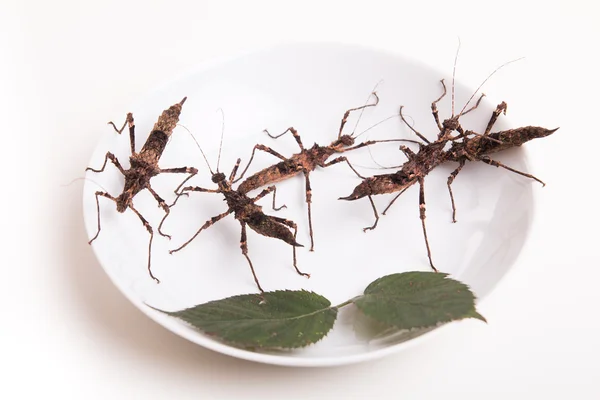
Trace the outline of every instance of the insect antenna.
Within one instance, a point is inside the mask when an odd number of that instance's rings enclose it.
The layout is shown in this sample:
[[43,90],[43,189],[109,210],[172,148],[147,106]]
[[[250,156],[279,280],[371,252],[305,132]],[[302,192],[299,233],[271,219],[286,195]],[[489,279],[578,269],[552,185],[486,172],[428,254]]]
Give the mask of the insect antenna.
[[183,125],[179,124],[177,124],[186,130],[190,135],[196,144],[202,155],[208,167],[208,168],[212,175],[214,175],[214,173],[211,168],[206,156],[195,137],[188,128]]
[[461,42],[459,37],[458,40],[458,46],[456,51],[453,69],[452,80],[451,95],[452,113],[452,117],[454,117],[455,107],[455,75],[458,57],[461,45]]
[[[393,118],[397,118],[399,114],[394,114],[388,117],[387,117],[371,126],[354,137],[357,138],[363,134],[383,123]],[[406,142],[413,143],[421,145],[422,143],[415,140],[407,139],[384,139],[374,141],[378,143],[391,142]],[[371,159],[376,165],[380,167],[380,169],[385,169],[394,168],[396,167],[386,167],[380,164],[375,158],[372,152],[371,147],[367,147],[367,150]]]
[[70,181],[69,183],[59,185],[62,187],[66,187],[70,186],[74,183],[81,180],[85,180],[90,181],[102,189],[104,190],[102,191],[108,192],[106,188],[105,188],[96,181],[90,178],[86,177],[77,177]]
[[[478,87],[471,96],[464,106],[459,114],[459,116],[463,114],[464,113],[466,108],[476,95],[477,93],[490,78],[497,72],[504,67],[510,64],[521,60],[525,58],[524,57],[520,57],[520,58],[509,61],[501,65],[494,70]],[[454,104],[454,99],[453,101],[453,106]]]
[[374,93],[376,98],[376,103],[373,104],[377,104],[379,100],[376,91],[378,87],[383,81],[383,79],[381,79],[373,88],[366,100],[364,104],[361,108],[361,111],[358,117],[355,125],[350,136],[355,138],[354,134],[356,130],[364,112],[369,100],[372,96]]
[[219,169],[221,154],[223,141],[225,124],[224,119],[225,121],[224,112],[222,108],[219,108],[218,111],[220,111],[222,116],[222,129],[220,143],[218,156],[217,165],[217,171],[218,173]]
[[397,114],[394,114],[378,122],[366,129],[362,131],[362,132],[355,136],[352,137],[357,138],[370,130],[387,121],[398,116]]

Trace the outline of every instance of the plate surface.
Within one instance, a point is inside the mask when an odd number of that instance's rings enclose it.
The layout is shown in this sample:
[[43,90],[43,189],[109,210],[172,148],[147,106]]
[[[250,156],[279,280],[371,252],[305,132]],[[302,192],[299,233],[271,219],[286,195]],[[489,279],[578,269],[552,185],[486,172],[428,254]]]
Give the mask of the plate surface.
[[[347,109],[363,105],[376,84],[380,105],[351,114],[345,132],[357,134],[394,115],[356,139],[416,138],[397,116],[399,105],[403,105],[406,118],[424,135],[434,141],[437,130],[429,106],[442,92],[440,78],[450,82],[452,77],[401,57],[354,46],[330,44],[293,44],[248,54],[204,68],[155,90],[121,115],[107,116],[120,125],[129,111],[135,115],[138,152],[161,112],[187,95],[179,122],[195,136],[215,170],[223,121],[224,137],[219,169],[228,175],[238,157],[246,164],[254,145],[261,142],[287,157],[300,151],[291,134],[274,140],[261,131],[266,128],[277,134],[292,126],[297,129],[306,148],[316,143],[324,145],[336,139],[342,115]],[[170,256],[168,252],[190,238],[206,220],[227,210],[221,194],[195,193],[178,201],[163,228],[174,236],[171,241],[156,234],[152,254],[153,272],[162,282],[157,285],[149,276],[146,269],[148,233],[131,210],[119,215],[113,202],[100,199],[101,231],[92,248],[111,280],[133,304],[155,321],[188,340],[219,352],[249,360],[282,365],[309,366],[339,365],[367,360],[395,352],[432,334],[408,341],[405,335],[370,337],[357,324],[351,306],[342,309],[333,329],[325,339],[307,348],[286,352],[253,352],[222,344],[179,321],[146,307],[145,303],[164,310],[175,310],[234,295],[257,292],[250,270],[239,248],[240,224],[230,215],[199,235],[188,247]],[[315,291],[337,304],[356,296],[374,279],[390,273],[429,269],[418,210],[418,185],[411,188],[398,199],[374,231],[363,233],[362,228],[373,223],[373,214],[368,199],[348,202],[336,200],[349,194],[360,181],[344,163],[311,173],[315,252],[308,252],[310,243],[302,175],[278,184],[277,202],[288,206],[280,212],[272,211],[270,196],[259,201],[265,213],[291,219],[299,225],[298,241],[307,247],[298,250],[298,267],[312,275],[309,280],[296,274],[291,265],[291,246],[248,230],[249,253],[264,290],[303,289]],[[483,299],[513,264],[521,250],[531,224],[533,209],[532,182],[521,176],[480,163],[467,164],[452,185],[458,209],[456,224],[451,223],[451,205],[445,182],[456,165],[441,165],[426,178],[427,228],[436,267],[471,286],[478,298]],[[194,166],[201,172],[188,183],[214,189],[208,169],[188,130],[177,126],[159,162],[162,168]],[[116,197],[123,189],[123,176],[110,164],[102,174],[88,172],[83,194],[85,224],[90,239],[97,232],[95,190],[105,190]],[[395,143],[384,143],[346,154],[364,175],[390,173],[377,167],[400,165],[406,160]],[[130,143],[127,133],[119,136],[109,127],[97,128],[101,139],[89,165],[99,169],[107,151],[112,151],[127,169]],[[461,119],[464,128],[483,132],[494,106],[484,98],[479,108]],[[134,204],[156,230],[163,213],[146,190],[134,198]],[[165,173],[152,179],[153,188],[169,203],[174,199],[173,190],[185,176]],[[528,170],[523,150],[511,150],[494,157],[516,169]],[[274,156],[258,151],[249,174],[279,161]],[[474,91],[456,83],[456,110],[460,110]],[[452,113],[449,94],[438,104],[442,120]],[[374,197],[380,213],[387,206],[393,195]],[[494,129],[510,128],[503,115]]]

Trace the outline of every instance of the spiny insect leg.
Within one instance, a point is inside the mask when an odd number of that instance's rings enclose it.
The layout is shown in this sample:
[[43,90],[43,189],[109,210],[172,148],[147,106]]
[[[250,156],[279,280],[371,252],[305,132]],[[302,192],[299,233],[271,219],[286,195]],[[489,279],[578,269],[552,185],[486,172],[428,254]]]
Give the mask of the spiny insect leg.
[[386,213],[388,210],[401,195],[407,190],[410,186],[405,188],[396,195],[384,210],[382,213],[382,215],[386,215]]
[[271,148],[261,144],[256,144],[258,145],[255,145],[248,163],[244,169],[239,177],[231,183],[235,183],[241,180],[244,176],[253,160],[255,153],[256,150],[260,150],[266,152],[275,156],[284,161],[286,160],[286,158],[277,152],[271,149]]
[[[296,239],[297,235],[297,225],[292,221],[282,218],[273,216],[269,216],[272,218],[276,221],[290,227],[290,228],[294,229],[294,239]],[[296,247],[297,246],[292,246],[293,250],[293,265],[298,274],[310,278],[310,274],[300,271],[297,266]]]
[[[457,125],[456,129],[459,133],[460,134],[450,139],[452,140],[456,140],[462,137],[464,137],[468,134],[475,134],[473,131],[465,131],[462,127],[458,121],[457,120]],[[481,94],[481,95],[475,105],[466,111],[465,111],[460,115],[464,115],[463,116],[476,109],[479,105],[485,95],[486,94]],[[478,134],[477,134],[475,135],[477,135],[481,136],[483,136]]]
[[158,203],[159,205],[165,212],[166,213],[158,227],[158,231],[161,236],[166,237],[170,240],[171,236],[162,232],[161,228],[164,221],[169,214],[170,212],[170,208],[166,203],[153,189],[150,185],[149,186],[148,184],[147,189],[152,195]]
[[432,102],[431,106],[432,114],[438,127],[440,131],[443,130],[443,126],[440,122],[438,113],[437,104],[447,93],[446,84],[445,86],[444,79],[441,79],[440,82],[441,83],[443,88],[443,92],[441,96],[439,98]]
[[486,95],[482,93],[474,106],[467,110],[462,113],[463,116],[476,109],[477,109],[480,104],[480,103],[485,96]]
[[456,212],[455,201],[453,195],[452,188],[451,190],[451,185],[458,174],[464,166],[466,162],[464,159],[460,159],[459,164],[459,166],[452,172],[448,178],[447,183],[448,188],[450,196],[452,207],[452,222],[456,224]]
[[269,133],[265,128],[264,132],[268,134],[268,136],[274,139],[276,139],[282,136],[288,132],[291,132],[301,150],[304,150],[304,148],[300,137],[296,129],[292,127],[290,127],[287,129],[282,133],[278,135],[274,136]]
[[308,212],[309,231],[311,243],[310,252],[314,251],[314,242],[313,234],[312,215],[311,210],[312,196],[312,192],[309,175],[310,175],[310,171],[304,169],[305,181],[305,186],[306,200]]
[[[399,114],[402,120],[405,124],[407,126],[422,140],[429,145],[430,141],[412,127],[406,120],[403,115],[402,111],[404,106],[400,106],[399,110]],[[434,116],[437,115],[436,113]],[[439,121],[438,124],[439,126]],[[441,127],[440,130],[442,129]]]
[[106,198],[111,200],[116,203],[117,201],[118,200],[106,192],[98,191],[95,194],[96,203],[97,207],[97,225],[98,229],[96,235],[90,240],[89,240],[88,244],[91,244],[98,236],[100,232],[101,228],[100,218],[99,201],[99,196],[102,196]]
[[121,134],[127,124],[129,124],[130,144],[131,154],[135,154],[135,128],[134,121],[132,113],[128,113],[126,117],[126,119],[121,129],[118,129],[112,121],[108,122],[114,129],[118,134]]
[[187,241],[178,248],[173,250],[169,250],[169,255],[179,251],[185,247],[197,237],[201,231],[206,229],[233,212],[233,210],[227,210],[227,211],[214,217],[213,217],[205,222],[199,230]]
[[375,229],[377,225],[379,220],[379,216],[375,205],[371,195],[368,195],[368,198],[370,202],[374,213],[375,219],[375,221],[373,225],[372,226],[363,228],[363,232],[366,232],[367,230],[371,230]]
[[500,114],[503,113],[506,115],[507,106],[506,102],[501,102],[496,108],[492,114],[487,126],[483,135],[486,136],[489,134],[492,128]]
[[[188,173],[192,174],[192,176],[198,173],[198,172],[197,168],[193,167],[174,167],[176,168],[159,169],[159,173]],[[186,178],[189,179],[189,178],[190,177]]]
[[343,129],[351,112],[355,111],[362,110],[368,107],[372,107],[376,106],[379,102],[379,98],[376,92],[372,92],[372,94],[375,98],[375,102],[373,103],[364,105],[359,107],[353,108],[346,110],[341,121],[338,136],[338,138],[340,138],[342,134]]
[[[196,175],[198,171],[196,168],[190,167],[183,167],[180,169],[186,168],[187,170],[183,172],[188,173],[190,173],[190,175],[182,181],[174,191],[175,194],[179,197],[181,188],[185,183]],[[161,170],[161,172],[176,172],[178,171]],[[175,170],[179,168],[174,168],[171,170]],[[189,194],[185,193],[186,197],[187,196]]]
[[[189,196],[189,194],[184,192],[189,191],[205,192],[212,193],[219,193],[219,189],[204,189],[206,188],[188,186],[182,189],[181,192],[177,193],[176,192],[177,196],[172,204],[167,207],[171,208],[176,204],[180,197],[185,196]],[[193,175],[187,178],[186,179],[182,184],[186,181],[190,179]]]
[[158,283],[160,283],[160,280],[156,278],[153,274],[151,270],[151,253],[153,238],[153,229],[144,217],[131,205],[129,207],[140,219],[142,223],[149,233],[150,237],[148,248],[148,258],[147,267],[150,277]]
[[[188,193],[184,193],[183,191],[184,190],[187,191],[210,192],[208,193],[219,193],[219,190],[213,189],[206,189],[199,187],[193,187],[189,186],[184,188],[181,193],[178,193],[173,203],[167,207],[169,209],[165,209],[166,213],[160,222],[158,230],[161,232],[162,227],[163,224],[168,216],[169,216],[170,210],[173,206],[175,206],[180,197],[184,196],[188,196]],[[182,182],[182,185],[188,180],[195,175],[191,175]],[[168,235],[164,235],[161,233],[161,235],[170,237]]]
[[241,233],[240,246],[242,253],[246,258],[251,269],[252,274],[256,284],[261,293],[265,293],[261,286],[257,277],[252,263],[248,255],[247,239],[246,228],[246,224],[240,221],[241,227]]
[[229,177],[229,181],[230,185],[234,180],[238,170],[241,160],[239,157],[236,161],[236,162]]
[[331,161],[324,164],[323,166],[324,168],[338,163],[343,161],[346,162],[353,172],[361,179],[367,179],[358,173],[358,172],[347,159],[346,157],[342,156],[340,156]]
[[436,272],[439,272],[434,265],[431,257],[431,253],[427,234],[425,221],[426,217],[426,208],[424,190],[424,179],[420,177],[419,182],[420,187],[419,196],[419,204],[420,218],[422,222],[422,226],[424,235],[427,252],[431,268]]
[[479,160],[485,163],[493,166],[500,167],[504,168],[510,171],[537,181],[543,185],[543,186],[547,185],[545,183],[536,177],[532,175],[516,170],[501,163],[497,161],[491,159],[487,157],[483,157],[479,158]]
[[364,147],[379,143],[398,142],[405,142],[412,143],[420,145],[422,145],[422,143],[418,141],[409,139],[385,139],[383,140],[372,140],[366,141],[354,146],[343,149],[342,150],[337,152],[346,152],[358,149]]
[[272,204],[273,210],[278,211],[282,209],[287,207],[285,204],[279,207],[275,207],[276,195],[276,187],[274,186],[270,186],[259,193],[254,199],[253,197],[252,202],[255,202],[272,192],[273,194],[273,199]]
[[110,160],[119,170],[123,175],[125,175],[125,171],[116,157],[113,153],[109,152],[107,152],[105,156],[104,162],[101,168],[102,169],[97,170],[90,167],[86,167],[86,171],[92,171],[98,173],[103,172],[106,166],[108,160]]

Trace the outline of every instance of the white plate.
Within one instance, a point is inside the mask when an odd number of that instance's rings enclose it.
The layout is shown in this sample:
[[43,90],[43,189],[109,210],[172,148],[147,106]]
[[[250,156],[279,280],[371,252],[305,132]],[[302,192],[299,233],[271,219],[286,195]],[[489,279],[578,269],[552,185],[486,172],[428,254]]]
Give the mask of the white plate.
[[[377,107],[366,109],[359,122],[357,133],[396,113],[400,104],[421,133],[434,140],[436,131],[429,104],[441,94],[440,78],[450,82],[452,77],[401,57],[354,46],[327,44],[294,44],[248,54],[195,72],[154,91],[120,115],[106,116],[121,124],[128,110],[135,114],[138,152],[162,110],[188,96],[179,121],[196,136],[215,169],[223,120],[218,109],[224,110],[225,132],[220,170],[228,174],[239,156],[246,163],[255,144],[262,143],[287,156],[299,151],[290,134],[274,141],[261,131],[266,128],[276,134],[294,125],[307,148],[315,142],[326,145],[335,139],[344,110],[364,104],[375,84],[381,101]],[[162,282],[157,285],[146,272],[148,234],[131,210],[119,215],[113,202],[101,198],[102,231],[92,246],[103,268],[122,293],[150,318],[179,335],[207,348],[239,358],[280,365],[309,366],[338,365],[368,360],[398,351],[410,343],[403,335],[369,339],[361,329],[354,329],[354,311],[347,307],[340,314],[332,331],[321,342],[300,350],[285,352],[253,352],[225,345],[176,320],[146,307],[145,303],[164,310],[176,310],[233,295],[257,292],[250,270],[239,248],[240,226],[231,215],[200,234],[186,249],[169,256],[168,251],[186,241],[207,219],[226,210],[221,194],[193,193],[174,208],[163,229],[173,234],[172,242],[156,234],[153,246],[153,272]],[[429,270],[418,211],[418,185],[408,189],[381,220],[377,229],[364,234],[362,228],[373,223],[373,214],[367,198],[351,202],[336,200],[351,193],[360,180],[343,163],[311,173],[316,251],[310,254],[303,177],[299,176],[278,185],[277,200],[289,207],[279,212],[270,210],[270,196],[261,200],[265,213],[290,218],[299,224],[298,241],[308,247],[298,251],[298,267],[313,275],[309,280],[296,274],[291,265],[291,246],[248,230],[249,253],[264,290],[305,289],[317,292],[337,304],[357,295],[373,280],[386,274],[414,270]],[[532,220],[533,202],[531,181],[515,174],[480,163],[466,165],[453,185],[458,211],[456,224],[451,223],[451,206],[445,180],[456,165],[440,166],[426,178],[427,226],[434,259],[439,269],[470,285],[480,300],[487,295],[514,263],[524,243]],[[208,169],[187,130],[177,127],[160,161],[160,167],[196,166],[201,172],[189,183],[213,189]],[[83,195],[85,224],[90,238],[96,233],[96,209],[94,193],[101,186],[116,197],[123,188],[123,176],[110,164],[102,174],[88,173]],[[392,170],[377,170],[374,160],[385,166],[401,164],[406,160],[393,142],[346,154],[367,175],[387,173]],[[128,168],[129,138],[103,126],[97,128],[101,140],[89,163],[97,169],[109,150]],[[415,137],[396,117],[363,134],[358,140]],[[156,229],[163,213],[146,190],[134,199],[137,208]],[[479,108],[462,119],[463,127],[482,132],[495,105],[484,100]],[[183,175],[163,174],[152,179],[153,188],[169,202]],[[515,168],[527,171],[523,150],[511,150],[495,157]],[[255,172],[279,160],[259,151],[249,172]],[[473,92],[457,83],[456,106],[459,111]],[[450,116],[450,95],[439,104],[441,118]],[[393,195],[375,197],[381,212]],[[346,132],[352,131],[359,115],[352,114]],[[495,129],[510,127],[502,115]]]

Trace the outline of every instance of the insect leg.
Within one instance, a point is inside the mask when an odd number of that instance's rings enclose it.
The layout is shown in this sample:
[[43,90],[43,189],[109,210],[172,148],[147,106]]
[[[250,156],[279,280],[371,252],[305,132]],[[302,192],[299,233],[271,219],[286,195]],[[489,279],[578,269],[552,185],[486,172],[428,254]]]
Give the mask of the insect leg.
[[483,98],[484,96],[485,98],[485,94],[481,94],[475,105],[470,108],[462,113],[461,115],[465,115],[474,110],[478,107]]
[[253,160],[255,153],[256,150],[260,150],[266,152],[275,156],[284,161],[286,160],[286,158],[277,152],[268,147],[261,144],[256,144],[258,145],[255,145],[253,150],[249,161],[247,165],[239,177],[231,183],[235,183],[242,179],[245,174],[247,171],[250,165]]
[[314,251],[314,240],[313,235],[312,216],[311,209],[312,195],[312,191],[310,183],[310,179],[309,177],[310,173],[308,170],[304,170],[305,180],[306,184],[305,185],[306,200],[308,211],[309,232],[311,241],[311,246],[309,251]]
[[235,165],[234,166],[231,173],[230,174],[229,181],[230,185],[233,181],[237,173],[241,160],[242,159],[238,158]]
[[382,213],[382,215],[386,215],[386,213],[388,210],[399,197],[407,190],[410,186],[405,188],[396,195],[384,210]]
[[375,102],[373,103],[364,105],[359,107],[348,109],[344,114],[340,124],[340,127],[338,135],[338,139],[341,137],[343,129],[351,112],[361,110],[369,107],[373,107],[377,105],[379,102],[379,98],[376,92],[372,92],[372,94],[375,98]]
[[101,168],[102,169],[97,170],[87,166],[86,171],[90,170],[97,173],[103,172],[106,166],[108,160],[112,161],[112,162],[119,170],[123,175],[125,175],[125,171],[116,157],[111,152],[107,152],[105,156],[104,162]]
[[[296,239],[297,235],[297,224],[292,221],[282,218],[278,217],[270,216],[270,218],[274,219],[274,220],[291,228],[294,229],[294,240]],[[296,250],[296,246],[292,246],[293,250],[293,265],[298,274],[310,278],[310,274],[300,271],[297,266]]]
[[96,203],[97,207],[97,224],[98,230],[95,236],[90,240],[89,240],[88,244],[90,244],[97,238],[99,234],[101,229],[100,220],[99,199],[99,196],[102,196],[111,200],[115,202],[116,204],[117,200],[117,199],[105,192],[97,191],[95,194]]
[[139,217],[141,221],[144,226],[148,231],[150,235],[150,238],[148,248],[148,260],[147,267],[150,277],[156,281],[158,283],[160,283],[160,280],[156,278],[153,274],[151,270],[151,252],[153,237],[153,230],[149,223],[147,221],[134,207],[130,205],[129,208]]
[[502,103],[498,105],[492,114],[485,131],[483,135],[486,136],[489,134],[492,128],[500,114],[503,113],[506,115],[507,106],[506,102],[502,102]]
[[422,222],[422,226],[428,255],[429,261],[432,268],[435,272],[439,272],[438,271],[433,264],[431,256],[431,253],[427,235],[425,220],[426,218],[426,210],[424,190],[424,178],[419,178],[420,191],[419,192],[419,204],[420,218]]
[[[169,208],[173,207],[181,196],[186,196],[186,198],[189,194],[184,192],[187,191],[207,192],[212,193],[219,193],[219,190],[213,189],[205,189],[200,187],[196,187],[188,186],[181,190],[181,192],[177,193],[177,197],[176,198],[172,204],[168,206]],[[187,178],[186,179],[182,184],[186,181],[190,179],[193,175]],[[166,216],[162,219],[166,218]]]
[[364,147],[372,145],[377,143],[398,142],[405,142],[412,143],[420,145],[422,145],[422,143],[418,141],[409,139],[385,139],[383,140],[371,140],[363,142],[355,146],[350,147],[343,149],[342,150],[337,152],[345,152],[355,150]]
[[276,195],[276,187],[274,186],[270,186],[259,193],[254,199],[253,197],[252,202],[255,202],[264,197],[270,193],[273,192],[273,200],[272,204],[273,210],[278,211],[282,209],[287,207],[285,204],[279,207],[275,207]]
[[241,233],[240,246],[242,253],[248,261],[250,267],[256,284],[261,293],[265,293],[261,286],[256,275],[253,265],[248,255],[247,239],[246,228],[246,224],[240,221],[241,225]]
[[206,188],[188,186],[188,187],[183,188],[182,191],[183,192],[178,195],[183,195],[185,191],[208,192],[209,193],[219,193],[219,190],[217,189],[204,189]]
[[269,133],[265,128],[264,132],[268,134],[268,136],[274,139],[276,139],[282,136],[288,132],[291,132],[293,136],[298,144],[301,150],[304,150],[304,148],[300,137],[296,129],[292,127],[290,127],[282,133],[278,135],[274,136]]
[[135,128],[134,121],[132,113],[128,113],[126,119],[126,120],[121,128],[122,129],[117,129],[117,128],[113,122],[108,122],[108,124],[112,125],[115,130],[118,134],[121,134],[127,124],[129,124],[130,142],[131,155],[135,153]]
[[169,214],[170,212],[170,208],[166,203],[150,186],[147,187],[148,190],[152,195],[158,203],[161,208],[165,211],[165,215],[161,221],[160,225],[159,223],[158,231],[161,236],[166,237],[170,240],[171,236],[162,232],[161,228],[164,221]]
[[[486,94],[481,94],[481,95],[474,106],[473,106],[469,109],[463,112],[461,115],[465,115],[474,110],[477,108],[485,95]],[[465,132],[460,123],[457,123],[457,127],[456,129],[460,134],[459,136],[454,138],[455,139],[465,135]]]
[[227,211],[214,217],[213,217],[205,222],[199,230],[187,241],[178,248],[173,250],[169,250],[169,254],[172,254],[179,251],[185,247],[192,241],[196,238],[201,231],[206,229],[233,212],[233,210],[227,210]]
[[331,161],[324,164],[323,166],[324,168],[338,163],[343,161],[347,163],[348,165],[357,176],[361,179],[367,179],[358,173],[358,172],[344,156],[340,156]]
[[194,175],[198,173],[198,169],[193,167],[177,167],[173,168],[159,169],[159,173],[188,173]]
[[544,182],[532,175],[516,170],[501,163],[497,161],[493,160],[488,157],[482,157],[478,159],[485,163],[493,166],[500,167],[504,168],[510,171],[537,181],[543,185],[543,186],[547,185]]
[[[187,173],[191,173],[190,174],[187,178],[182,181],[174,191],[174,192],[179,198],[180,193],[179,191],[181,188],[185,183],[196,175],[198,171],[196,168],[190,167],[192,168],[186,167],[182,167],[182,169],[184,168],[189,169],[183,172]],[[176,172],[174,171],[162,171],[161,169],[161,172]],[[185,195],[188,196],[187,192]],[[176,169],[178,168],[173,168]]]
[[448,188],[451,200],[453,214],[452,212],[452,222],[456,224],[456,210],[455,203],[452,190],[451,185],[458,174],[464,166],[466,162],[464,159],[460,159],[459,164],[459,166],[452,172],[448,178],[447,183]]
[[432,114],[439,129],[441,131],[443,130],[443,126],[440,122],[438,113],[437,104],[447,93],[447,91],[446,86],[444,82],[444,79],[441,79],[440,82],[441,83],[443,88],[443,92],[441,96],[439,98],[432,102],[431,106]]
[[[163,223],[164,223],[170,212],[170,208],[176,205],[179,198],[183,196],[188,196],[188,193],[184,193],[184,191],[195,191],[200,192],[219,193],[219,190],[211,189],[206,189],[199,187],[194,187],[188,186],[183,189],[181,193],[177,193],[177,196],[172,204],[167,207],[169,208],[164,209],[166,213],[162,219],[159,225],[158,229],[159,233],[163,236],[170,237],[169,235],[164,234],[161,232]],[[195,175],[192,175],[185,179],[188,180]],[[182,184],[186,182],[184,181]]]
[[371,195],[368,195],[369,200],[371,204],[374,213],[375,219],[375,221],[373,225],[372,226],[363,228],[363,232],[366,232],[367,230],[371,230],[375,229],[377,225],[379,220],[379,216],[375,205]]
[[[412,127],[405,119],[402,113],[402,110],[404,106],[400,106],[399,110],[399,114],[402,120],[418,137],[426,143],[428,144],[431,142]],[[439,126],[439,121],[438,124]],[[442,129],[441,127],[440,130]]]

